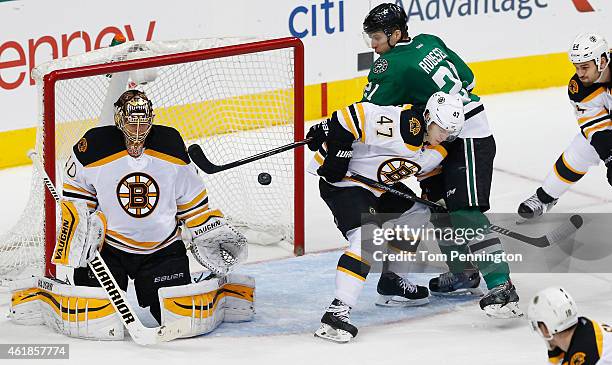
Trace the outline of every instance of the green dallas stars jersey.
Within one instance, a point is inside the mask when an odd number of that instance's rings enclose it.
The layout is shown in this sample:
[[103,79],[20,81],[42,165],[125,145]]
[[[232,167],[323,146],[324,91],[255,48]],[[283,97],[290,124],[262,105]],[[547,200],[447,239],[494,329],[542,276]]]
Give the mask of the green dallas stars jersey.
[[474,88],[474,74],[462,59],[454,52],[446,47],[441,39],[433,35],[421,34],[408,41],[401,42],[376,60],[372,66],[368,78],[369,82],[365,88],[362,101],[366,101],[379,105],[397,105],[409,103],[416,104],[425,104],[430,96],[437,91],[443,91],[447,93],[461,93],[465,100],[479,101],[477,95],[470,95],[468,91]]

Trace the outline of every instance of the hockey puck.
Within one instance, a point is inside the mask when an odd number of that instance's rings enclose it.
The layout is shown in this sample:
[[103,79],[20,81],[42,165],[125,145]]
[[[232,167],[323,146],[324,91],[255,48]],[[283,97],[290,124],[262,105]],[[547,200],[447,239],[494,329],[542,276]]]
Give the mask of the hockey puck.
[[258,175],[258,180],[259,184],[264,185],[269,185],[271,182],[272,178],[270,174],[268,173],[263,172]]

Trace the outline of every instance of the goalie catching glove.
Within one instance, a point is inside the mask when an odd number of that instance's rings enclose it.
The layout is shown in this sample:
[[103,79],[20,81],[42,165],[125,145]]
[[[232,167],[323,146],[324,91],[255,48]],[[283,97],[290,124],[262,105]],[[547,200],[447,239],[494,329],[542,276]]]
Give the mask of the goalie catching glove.
[[243,262],[247,259],[248,251],[247,240],[241,233],[229,224],[219,210],[208,210],[202,214],[188,219],[185,223],[192,237],[192,243],[190,249],[195,259],[203,266],[218,276],[224,276],[237,264]]
[[96,250],[100,250],[103,244],[106,231],[107,223],[106,218],[101,211],[96,211],[91,213],[85,202],[63,200],[60,202],[61,208],[61,225],[58,232],[56,245],[53,253],[52,262],[57,265],[61,265],[73,268],[82,267],[87,267],[88,263],[94,259]]

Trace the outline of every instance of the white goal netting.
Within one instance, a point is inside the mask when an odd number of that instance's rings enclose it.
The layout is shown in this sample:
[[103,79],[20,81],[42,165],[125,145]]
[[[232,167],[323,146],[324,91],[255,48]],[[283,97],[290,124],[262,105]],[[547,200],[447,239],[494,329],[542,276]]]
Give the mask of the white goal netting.
[[[112,105],[123,91],[141,81],[144,73],[155,80],[135,86],[149,95],[155,110],[155,123],[171,126],[179,130],[187,144],[199,143],[213,164],[223,164],[292,142],[296,128],[303,128],[303,121],[294,117],[295,55],[293,47],[264,51],[234,51],[210,53],[198,59],[201,50],[245,43],[238,39],[207,39],[170,42],[132,42],[50,62],[36,68],[32,73],[38,85],[40,117],[35,150],[38,156],[43,156],[45,143],[55,143],[56,185],[61,187],[62,169],[72,147],[88,129],[98,125],[112,124]],[[249,240],[265,244],[282,241],[293,244],[295,224],[294,190],[295,166],[294,154],[290,151],[213,175],[202,174],[208,189],[211,207],[220,208],[233,223],[247,233]],[[40,268],[44,263],[44,224],[55,224],[56,217],[45,217],[44,189],[39,172],[34,171],[30,198],[22,217],[14,228],[0,238],[0,278],[15,276],[27,269]],[[55,82],[55,96],[50,104],[42,80],[53,71],[93,65],[106,65],[112,68],[117,62],[147,59],[134,70],[62,79]],[[44,128],[45,106],[53,108],[55,135]],[[272,175],[272,184],[265,186],[258,184],[257,178],[262,171]]]

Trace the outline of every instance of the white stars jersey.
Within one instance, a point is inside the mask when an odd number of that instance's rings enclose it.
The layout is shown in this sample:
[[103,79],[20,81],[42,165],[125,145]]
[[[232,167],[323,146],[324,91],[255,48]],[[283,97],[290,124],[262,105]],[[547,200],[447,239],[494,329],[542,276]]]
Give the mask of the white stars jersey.
[[107,126],[90,129],[73,148],[72,154],[65,166],[63,192],[65,199],[86,201],[90,208],[102,211],[106,215],[108,226],[105,243],[126,252],[144,254],[155,252],[180,238],[179,224],[181,220],[199,215],[208,209],[208,199],[204,183],[187,155],[184,143],[178,131],[172,128],[154,125],[145,143],[144,153],[138,159],[127,155],[123,133],[114,126]]
[[[425,174],[436,168],[447,154],[446,150],[442,146],[432,147],[424,147],[424,137],[426,130],[426,125],[423,119],[422,110],[413,109],[411,105],[401,106],[381,106],[366,102],[359,102],[333,113],[328,122],[329,128],[339,126],[350,133],[352,142],[353,154],[348,167],[349,173],[356,173],[387,184],[392,184],[417,174]],[[325,143],[316,153],[308,168],[308,172],[317,175],[316,171],[323,163],[327,153]],[[383,192],[364,185],[348,176],[341,181],[331,185],[340,186],[360,186],[366,188],[378,196]]]

